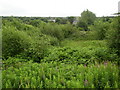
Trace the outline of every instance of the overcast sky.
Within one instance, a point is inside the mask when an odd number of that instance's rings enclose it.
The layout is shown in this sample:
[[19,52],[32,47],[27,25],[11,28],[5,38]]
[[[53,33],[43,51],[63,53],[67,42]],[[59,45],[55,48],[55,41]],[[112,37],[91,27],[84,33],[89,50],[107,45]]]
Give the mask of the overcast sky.
[[80,16],[81,12],[87,9],[91,11],[97,15],[95,16],[110,16],[115,13],[118,12],[118,1],[120,1],[120,0],[0,0],[0,16],[34,16],[47,17],[51,16],[49,17],[58,17],[75,16]]

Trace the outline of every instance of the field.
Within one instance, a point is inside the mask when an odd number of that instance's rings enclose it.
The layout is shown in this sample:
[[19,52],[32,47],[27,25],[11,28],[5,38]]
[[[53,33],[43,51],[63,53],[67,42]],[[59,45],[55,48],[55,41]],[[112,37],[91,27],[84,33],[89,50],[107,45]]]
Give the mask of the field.
[[[10,17],[8,18],[3,19],[3,27],[2,34],[3,42],[2,40],[3,45],[2,64],[3,62],[2,71],[2,88],[103,88],[101,89],[108,88],[118,88],[120,87],[119,72],[118,66],[119,56],[116,52],[116,50],[111,50],[109,47],[108,41],[103,35],[104,39],[100,39],[96,36],[98,32],[96,31],[80,31],[79,28],[71,24],[60,24],[51,22],[47,22],[47,23],[40,20],[31,20],[25,21],[25,19],[20,19],[12,17]],[[90,27],[93,29],[94,25]]]

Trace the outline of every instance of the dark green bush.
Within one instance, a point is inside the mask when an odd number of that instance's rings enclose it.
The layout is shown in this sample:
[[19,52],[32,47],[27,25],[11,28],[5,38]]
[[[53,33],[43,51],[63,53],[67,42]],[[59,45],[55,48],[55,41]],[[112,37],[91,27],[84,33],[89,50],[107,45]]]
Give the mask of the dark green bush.
[[116,50],[116,51],[119,57],[120,55],[120,16],[115,18],[114,18],[110,28],[108,32],[107,33],[107,39],[108,47],[112,49],[112,50]]
[[76,26],[81,28],[81,30],[86,31],[88,31],[88,27],[86,23],[81,21],[80,21],[76,24],[78,25]]
[[71,36],[71,39],[74,40],[87,40],[88,38],[87,37],[88,33],[85,31],[78,31],[74,32]]
[[12,25],[11,26],[6,24],[6,25],[3,26],[3,32],[2,36],[3,40],[2,42],[3,46],[3,58],[13,57],[16,56],[18,57],[19,54],[19,58],[34,59],[32,60],[39,62],[37,61],[41,61],[39,60],[44,57],[47,51],[47,47],[48,49],[50,45],[57,46],[59,45],[59,40],[55,37],[49,36],[41,33],[41,31],[39,29],[35,28],[32,26],[28,25],[28,27],[33,27],[32,29],[28,28],[30,30],[28,31],[29,30],[24,31],[20,30],[21,31],[17,30],[17,28]]
[[49,40],[50,44],[50,45],[55,46],[59,46],[60,45],[60,41],[56,38],[51,36],[47,36]]
[[28,57],[30,59],[34,60],[36,62],[40,62],[40,61],[47,53],[47,49],[49,48],[50,42],[48,40],[50,39],[46,37],[48,36],[44,35],[42,36],[40,36],[42,37],[38,39],[40,40],[36,39],[32,39],[34,40],[31,44],[30,48],[25,52],[25,55],[28,55],[24,57]]
[[94,52],[94,55],[97,60],[99,63],[105,61],[117,62],[118,61],[118,57],[116,53],[114,52],[110,52],[108,48],[103,48],[105,47],[101,48],[96,48]]
[[49,35],[58,39],[59,40],[63,40],[64,38],[64,37],[61,27],[59,25],[52,23],[47,23],[43,28],[41,31],[43,34]]
[[110,23],[108,22],[103,22],[103,21],[98,19],[98,21],[97,19],[94,23],[94,25],[90,26],[90,28],[94,33],[95,31],[94,35],[96,39],[101,40],[105,39],[106,37],[106,33],[109,29]]
[[64,37],[67,38],[72,38],[72,36],[75,32],[76,34],[77,28],[71,25],[71,24],[67,24],[62,26],[61,27],[64,34]]
[[6,57],[13,56],[14,56],[23,52],[27,50],[30,46],[31,41],[32,41],[31,37],[30,37],[24,32],[16,30],[12,27],[8,26],[9,27],[3,26],[2,36],[3,40],[2,38],[2,44],[3,48],[2,46],[3,57],[8,58]]

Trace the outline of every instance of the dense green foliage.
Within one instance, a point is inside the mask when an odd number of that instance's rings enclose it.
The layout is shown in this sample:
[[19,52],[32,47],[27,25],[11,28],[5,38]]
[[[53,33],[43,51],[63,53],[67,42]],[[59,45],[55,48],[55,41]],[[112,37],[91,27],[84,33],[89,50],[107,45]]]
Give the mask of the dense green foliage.
[[117,53],[120,57],[120,16],[116,17],[112,23],[111,27],[108,32],[107,35],[108,40],[108,44],[111,49],[113,49],[117,50]]
[[67,24],[67,19],[66,18],[62,18],[58,17],[57,19],[56,17],[56,23],[61,24]]
[[79,48],[74,49],[76,48],[65,47],[61,47],[63,48],[54,48],[53,50],[53,47],[51,51],[50,49],[49,52],[47,56],[43,58],[45,59],[42,60],[42,62],[53,62],[55,61],[64,63],[75,64],[77,65],[82,64],[92,64],[90,63],[95,64],[96,62],[98,63],[109,60],[110,61],[117,61],[118,59],[116,54],[114,53],[110,53],[108,49],[104,47],[96,47],[98,48],[89,47],[85,48],[87,47],[81,48],[83,47]]
[[81,20],[75,25],[72,25],[75,19],[74,17],[60,18],[56,18],[56,22],[51,22],[53,21],[47,20],[50,18],[34,18],[20,17],[16,18],[12,17],[7,18],[3,18],[2,25],[2,51],[3,65],[2,70],[3,68],[2,74],[3,88],[116,88],[120,87],[120,83],[118,79],[119,75],[118,65],[117,62],[119,61],[120,45],[119,47],[120,41],[119,37],[120,33],[118,27],[119,29],[119,21],[114,18],[98,18],[91,12],[87,10],[81,14]]
[[[59,63],[60,62],[48,63],[40,63],[42,64],[32,63],[31,61],[26,63],[22,61],[19,59],[19,63],[17,62],[12,65],[13,64],[9,63],[10,66],[8,67],[4,66],[6,70],[3,70],[3,88],[41,88],[118,88],[118,67],[113,64],[109,63],[109,62],[104,65],[100,64],[101,65],[96,64],[95,66],[93,65],[87,66],[71,64]],[[18,59],[13,58],[6,60],[7,64],[9,61],[10,60],[18,61],[18,60]]]
[[107,32],[110,28],[110,24],[112,23],[106,22],[102,22],[104,21],[100,19],[99,21],[99,19],[94,22],[94,25],[91,26],[91,28],[95,33],[95,35],[96,39],[101,40],[105,39],[106,37]]
[[[2,34],[3,36],[3,46],[2,44],[3,48],[2,46],[3,51],[2,49],[3,53],[3,57],[7,57],[6,58],[10,56],[16,56],[14,55],[20,54],[20,53],[25,51],[25,49],[28,49],[30,45],[31,39],[28,35],[21,31],[15,31],[14,28],[9,27],[11,28],[7,27],[9,28],[3,27],[3,29],[4,29]],[[11,48],[12,47],[14,48]]]
[[89,25],[93,24],[96,18],[96,15],[92,12],[88,10],[84,11],[81,13],[81,18],[80,19],[81,21],[87,23],[85,24]]
[[68,20],[72,25],[75,19],[75,17],[71,16],[72,17],[68,17]]
[[83,28],[83,30],[88,31],[89,30],[88,26],[91,25],[93,25],[95,20],[96,20],[96,15],[92,12],[88,10],[85,11],[84,10],[81,14],[81,18],[80,16],[79,21],[77,24],[77,26]]

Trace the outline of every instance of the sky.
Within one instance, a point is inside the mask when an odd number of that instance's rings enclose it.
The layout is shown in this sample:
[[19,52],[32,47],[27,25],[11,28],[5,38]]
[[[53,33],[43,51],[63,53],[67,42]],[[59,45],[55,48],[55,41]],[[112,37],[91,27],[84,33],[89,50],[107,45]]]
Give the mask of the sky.
[[97,17],[104,16],[109,16],[113,15],[113,14],[118,12],[118,3],[120,0],[0,0],[0,16],[29,16],[46,17],[59,17],[76,16],[80,16],[80,15],[83,11],[89,9],[87,10],[91,11],[96,14]]

